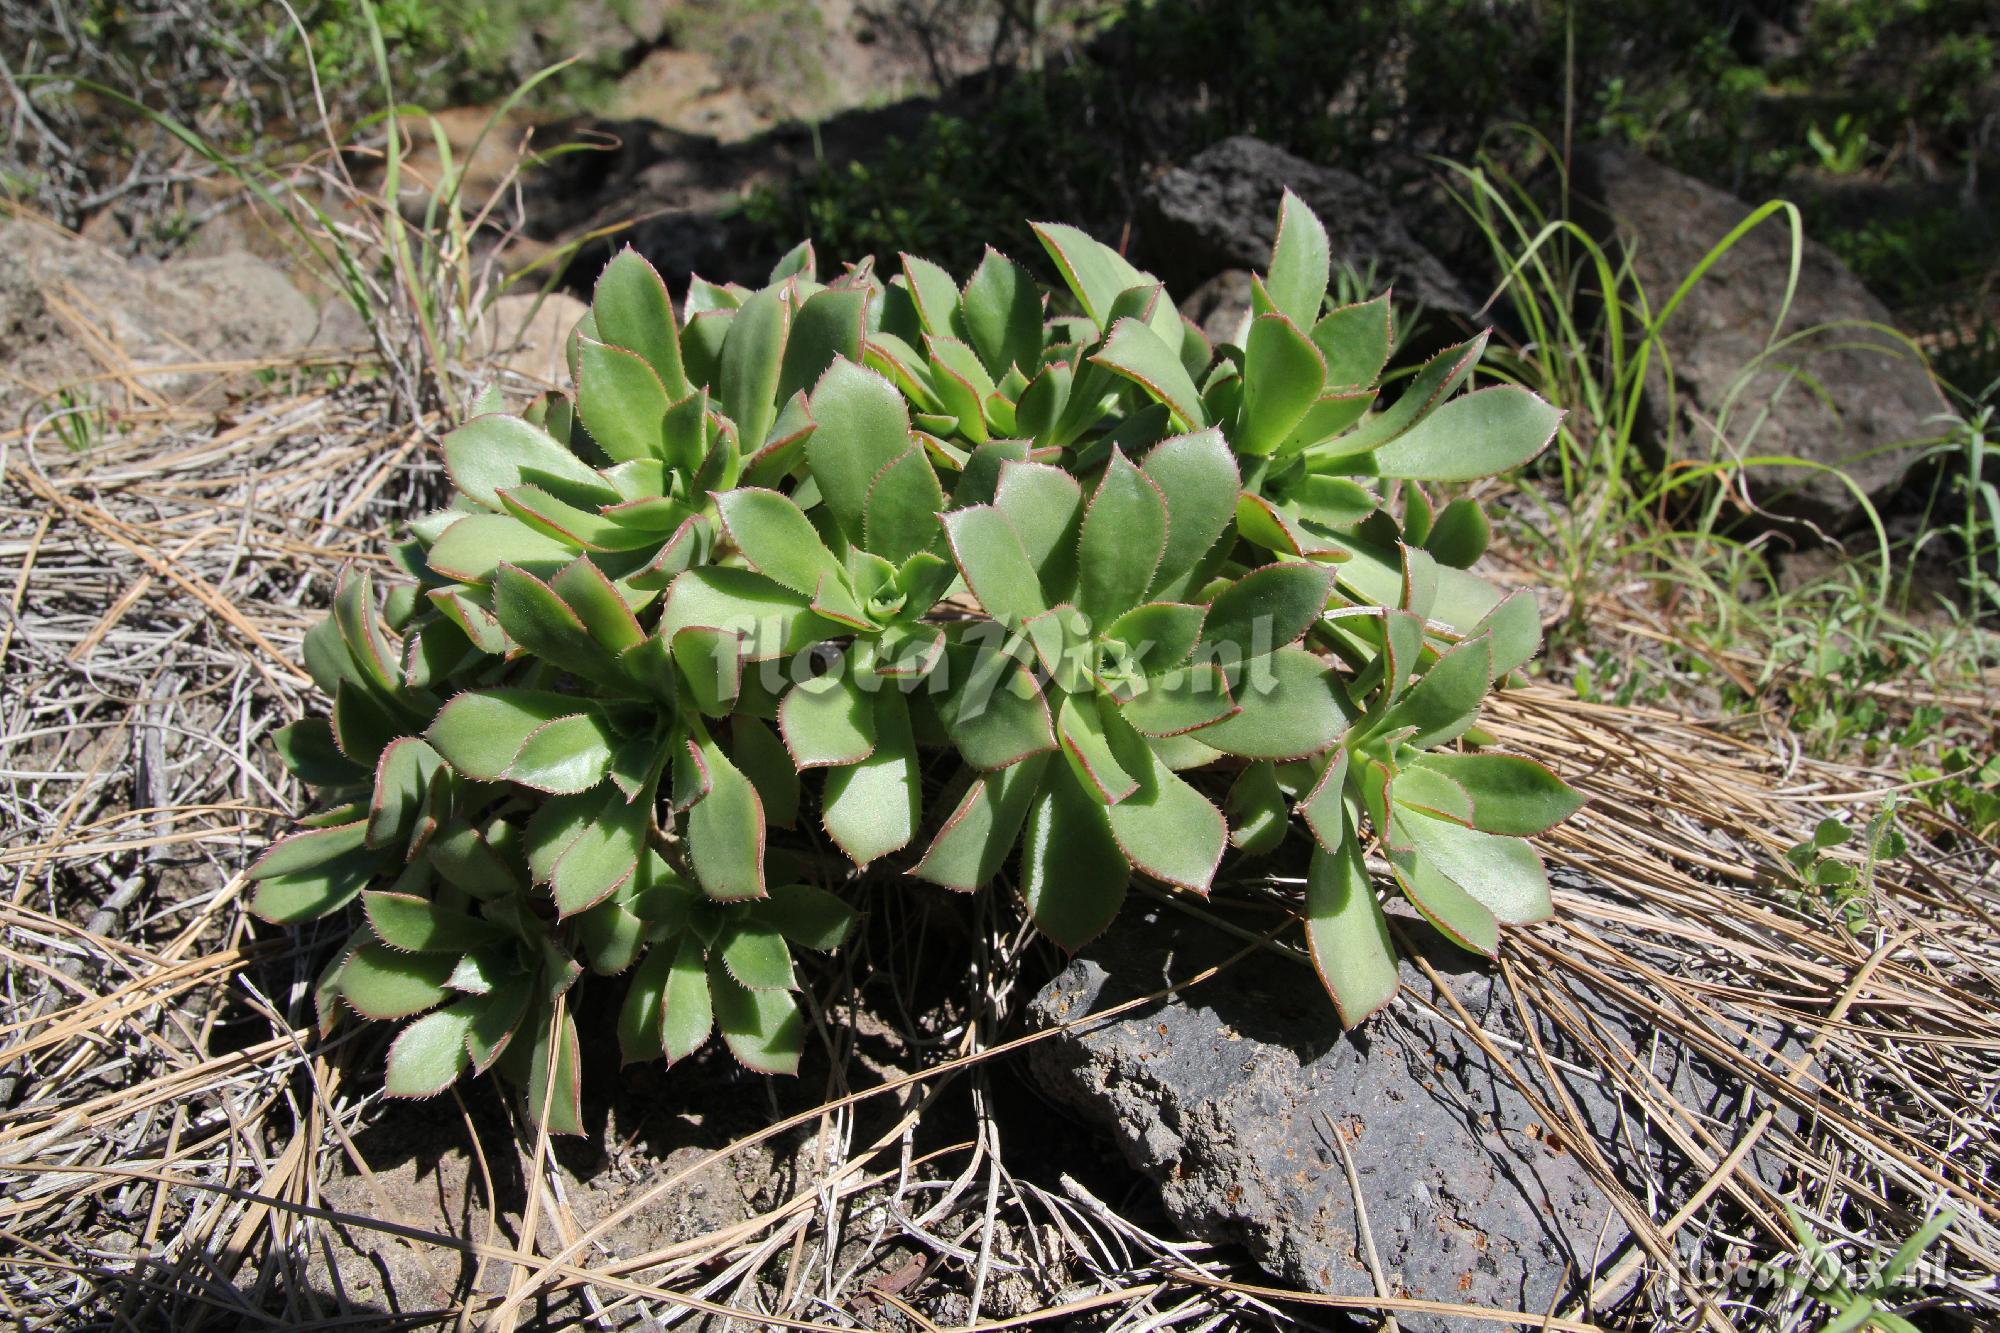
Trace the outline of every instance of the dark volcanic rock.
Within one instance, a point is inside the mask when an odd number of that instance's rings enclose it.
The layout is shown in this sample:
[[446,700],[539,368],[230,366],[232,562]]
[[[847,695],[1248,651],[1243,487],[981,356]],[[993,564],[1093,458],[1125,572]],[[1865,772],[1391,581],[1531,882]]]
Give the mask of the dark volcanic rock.
[[[1790,344],[1746,382],[1743,375],[1764,350],[1784,298],[1790,263],[1790,230],[1775,216],[1740,239],[1693,290],[1664,330],[1677,388],[1676,457],[1708,459],[1714,447],[1714,425],[1722,420],[1728,447],[1740,455],[1787,456],[1842,468],[1874,502],[1886,500],[1903,481],[1913,459],[1912,442],[1936,436],[1946,403],[1913,352],[1889,335],[1861,324],[1891,324],[1891,314],[1827,248],[1807,239],[1784,336],[1833,325]],[[1575,193],[1597,233],[1624,239],[1653,310],[1657,311],[1708,251],[1753,210],[1745,202],[1621,147],[1597,146],[1576,155]],[[1862,508],[1838,478],[1824,472],[1774,466],[1746,470],[1752,498],[1779,515],[1810,520],[1836,532],[1860,521]],[[1657,428],[1668,426],[1664,377],[1656,372],[1649,387]]]
[[1211,278],[1178,303],[1180,312],[1197,326],[1213,344],[1234,339],[1253,306],[1253,274],[1243,269],[1226,269]]
[[[1414,1000],[1417,995],[1449,1008],[1417,967],[1404,962],[1405,995],[1361,1031],[1343,1036],[1316,978],[1304,967],[1250,958],[1170,1002],[1150,1005],[1112,1022],[1059,1033],[1033,1046],[1033,1074],[1048,1092],[1113,1138],[1130,1163],[1157,1182],[1166,1211],[1187,1233],[1242,1245],[1269,1271],[1303,1287],[1336,1294],[1374,1294],[1357,1227],[1353,1186],[1332,1135],[1349,1144],[1376,1248],[1394,1294],[1539,1312],[1572,1299],[1613,1262],[1628,1233],[1621,1215],[1507,1077],[1467,1038]],[[1031,1022],[1053,1028],[1160,988],[1230,956],[1236,943],[1175,916],[1123,922],[1071,963],[1032,1003]],[[1609,1158],[1640,1176],[1686,1189],[1701,1178],[1645,1134],[1588,1073],[1563,1074],[1564,1088]],[[1429,937],[1426,955],[1468,1011],[1531,1078],[1535,1070],[1512,999],[1479,961]],[[1696,1112],[1727,1120],[1738,1108],[1692,1060],[1669,1050],[1651,1052],[1654,1073]],[[1536,1033],[1555,1059],[1586,1070],[1592,1062],[1540,1018]],[[1629,1017],[1605,1010],[1590,1016],[1638,1049],[1647,1049]],[[1441,1327],[1436,1320],[1399,1317],[1406,1328]],[[1544,1085],[1537,1095],[1556,1106],[1555,1090]],[[1429,929],[1409,921],[1412,939]]]
[[1187,293],[1225,269],[1265,270],[1270,258],[1282,190],[1288,187],[1315,210],[1327,228],[1333,260],[1365,271],[1373,264],[1378,284],[1395,286],[1402,296],[1444,313],[1472,320],[1478,305],[1438,259],[1408,233],[1389,198],[1375,186],[1347,171],[1308,162],[1251,136],[1236,136],[1213,145],[1151,184],[1142,203],[1144,257],[1174,292]]

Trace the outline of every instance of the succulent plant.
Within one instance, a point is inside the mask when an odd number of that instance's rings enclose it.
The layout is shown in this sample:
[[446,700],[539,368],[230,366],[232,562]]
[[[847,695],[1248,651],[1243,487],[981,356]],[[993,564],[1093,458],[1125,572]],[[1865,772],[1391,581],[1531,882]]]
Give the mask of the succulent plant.
[[617,1036],[626,1059],[687,1058],[713,1035],[753,1070],[793,1072],[804,1044],[792,950],[837,948],[855,913],[824,881],[848,876],[768,834],[813,814],[856,867],[884,861],[963,892],[995,882],[1015,855],[1027,912],[1057,945],[1079,949],[1114,919],[1133,873],[1202,895],[1230,856],[1269,853],[1299,829],[1312,841],[1301,914],[1310,951],[1345,1023],[1359,1023],[1395,992],[1396,959],[1367,857],[1451,940],[1491,954],[1502,927],[1551,910],[1535,837],[1581,800],[1540,763],[1469,743],[1481,704],[1540,644],[1533,599],[1500,593],[1470,571],[1488,536],[1474,499],[1435,506],[1420,483],[1456,483],[1518,466],[1547,442],[1556,412],[1512,385],[1471,389],[1483,338],[1439,354],[1385,407],[1378,388],[1393,345],[1388,296],[1328,311],[1327,237],[1308,208],[1287,195],[1274,252],[1240,336],[1214,345],[1178,315],[1159,283],[1074,227],[1035,228],[1068,292],[1053,303],[1026,268],[990,251],[965,284],[911,256],[886,280],[866,261],[822,284],[809,244],[790,253],[759,291],[695,280],[678,316],[654,270],[629,250],[608,264],[568,351],[576,391],[476,415],[442,440],[452,503],[411,523],[390,589],[347,575],[305,652],[332,712],[281,732],[278,750],[323,806],[253,866],[258,914],[287,925],[337,915],[359,899],[362,921],[319,985],[321,1013],[404,1023],[387,1060],[391,1095],[431,1095],[468,1069],[507,1074],[553,1130],[580,1132],[580,1056],[567,993],[584,971],[626,978]]

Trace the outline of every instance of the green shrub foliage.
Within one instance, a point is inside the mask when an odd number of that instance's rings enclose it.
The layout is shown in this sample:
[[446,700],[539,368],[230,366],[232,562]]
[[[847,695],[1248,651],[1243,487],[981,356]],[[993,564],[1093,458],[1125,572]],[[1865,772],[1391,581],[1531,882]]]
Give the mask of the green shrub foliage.
[[685,1058],[716,1034],[752,1070],[794,1072],[804,1043],[793,951],[838,948],[854,911],[766,832],[813,818],[856,867],[883,862],[952,891],[1015,883],[1038,929],[1066,950],[1081,948],[1114,919],[1134,872],[1199,896],[1229,858],[1267,854],[1296,829],[1312,846],[1301,910],[1312,955],[1344,1024],[1359,1024],[1394,994],[1398,968],[1364,847],[1387,863],[1393,887],[1454,942],[1490,955],[1502,928],[1549,915],[1549,884],[1530,839],[1574,812],[1581,799],[1539,762],[1470,743],[1481,702],[1540,645],[1535,604],[1470,574],[1488,531],[1474,500],[1436,505],[1420,484],[1464,482],[1519,466],[1547,444],[1558,413],[1522,388],[1467,385],[1484,340],[1442,352],[1385,403],[1377,387],[1393,341],[1387,297],[1328,310],[1329,248],[1318,218],[1287,195],[1272,261],[1238,338],[1212,347],[1146,274],[1073,227],[1035,228],[1068,289],[1050,298],[1020,266],[991,250],[964,283],[912,256],[887,278],[866,262],[821,283],[809,245],[792,252],[760,291],[695,282],[678,316],[656,272],[630,251],[608,265],[568,350],[576,387],[516,414],[478,414],[443,439],[452,504],[411,524],[388,585],[350,573],[305,649],[332,713],[285,729],[279,748],[323,806],[254,866],[256,912],[280,924],[331,916],[359,899],[361,924],[319,984],[320,1015],[402,1022],[387,1061],[391,1094],[430,1096],[467,1070],[501,1069],[554,1131],[579,1131],[577,1034],[559,1001],[583,970],[628,978],[617,1036],[626,1059]]

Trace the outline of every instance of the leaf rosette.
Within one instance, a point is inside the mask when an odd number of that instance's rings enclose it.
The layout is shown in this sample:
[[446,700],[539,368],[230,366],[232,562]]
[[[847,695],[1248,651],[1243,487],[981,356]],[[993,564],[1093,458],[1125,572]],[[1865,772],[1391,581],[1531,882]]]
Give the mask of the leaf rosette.
[[1535,838],[1575,811],[1582,799],[1533,758],[1495,752],[1475,726],[1484,701],[1539,650],[1540,620],[1527,593],[1504,596],[1475,573],[1489,530],[1476,499],[1439,490],[1522,466],[1547,442],[1557,412],[1517,386],[1475,384],[1483,336],[1437,354],[1381,401],[1396,341],[1390,297],[1330,308],[1328,240],[1308,208],[1287,194],[1270,264],[1239,331],[1214,345],[1179,314],[1159,282],[1074,227],[1035,227],[1063,289],[1050,298],[1024,267],[990,250],[965,283],[910,255],[885,276],[866,260],[821,283],[810,244],[789,253],[759,290],[693,280],[678,311],[653,268],[629,250],[608,263],[567,350],[573,385],[508,414],[492,399],[441,442],[451,502],[411,523],[389,586],[344,575],[304,657],[331,708],[278,733],[277,751],[319,806],[251,868],[256,913],[286,926],[359,912],[316,992],[324,1025],[354,1017],[399,1025],[386,1062],[391,1095],[431,1096],[466,1072],[499,1071],[553,1130],[581,1133],[583,1071],[571,998],[585,976],[623,988],[617,1035],[625,1059],[685,1059],[715,1036],[749,1069],[796,1073],[804,1052],[799,951],[836,949],[856,924],[837,887],[856,872],[795,827],[815,817],[853,868],[889,866],[966,893],[1012,876],[1038,930],[1073,951],[1110,925],[1136,875],[1200,896],[1233,867],[1293,844],[1308,866],[1297,914],[1342,1022],[1355,1025],[1391,999],[1398,973],[1380,890],[1398,892],[1445,937],[1481,954],[1552,909]]

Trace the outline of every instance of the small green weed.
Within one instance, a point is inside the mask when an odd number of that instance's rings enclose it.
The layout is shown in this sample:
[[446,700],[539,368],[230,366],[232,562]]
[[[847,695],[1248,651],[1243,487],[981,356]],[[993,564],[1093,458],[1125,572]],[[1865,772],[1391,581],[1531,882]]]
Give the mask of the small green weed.
[[49,427],[72,454],[82,455],[94,452],[104,441],[106,424],[103,410],[88,386],[64,386],[53,395],[52,409],[47,418]]
[[1967,745],[1955,745],[1944,751],[1937,765],[1914,766],[1910,771],[1911,780],[1925,784],[1917,789],[1921,799],[1935,811],[1958,822],[1975,837],[1988,840],[2000,835],[2000,754],[1979,754]]
[[1851,114],[1843,113],[1834,119],[1830,135],[1816,122],[1808,127],[1806,138],[1821,167],[1836,175],[1850,175],[1860,170],[1866,160],[1871,146],[1865,129]]
[[1850,931],[1859,931],[1867,924],[1875,871],[1880,863],[1897,860],[1908,853],[1906,836],[1893,824],[1896,805],[1892,799],[1867,826],[1862,837],[1862,860],[1860,865],[1832,854],[1852,841],[1855,831],[1833,818],[1822,819],[1810,837],[1786,850],[1786,860],[1804,906],[1817,906],[1835,913]]
[[1783,1276],[1787,1285],[1836,1310],[1835,1318],[1821,1326],[1820,1333],[1920,1333],[1917,1325],[1888,1308],[1920,1294],[1903,1281],[1917,1262],[1958,1218],[1958,1211],[1946,1207],[1928,1219],[1878,1270],[1857,1285],[1844,1276],[1844,1264],[1827,1246],[1820,1242],[1795,1208],[1787,1203],[1784,1209],[1800,1246],[1801,1267]]

